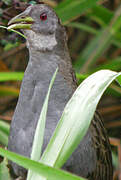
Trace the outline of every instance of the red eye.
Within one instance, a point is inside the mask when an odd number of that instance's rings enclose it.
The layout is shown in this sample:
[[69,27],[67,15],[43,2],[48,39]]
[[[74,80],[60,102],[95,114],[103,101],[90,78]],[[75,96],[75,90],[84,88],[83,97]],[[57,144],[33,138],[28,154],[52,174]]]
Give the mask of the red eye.
[[47,14],[45,13],[43,13],[40,15],[40,19],[43,21],[45,21],[47,18]]

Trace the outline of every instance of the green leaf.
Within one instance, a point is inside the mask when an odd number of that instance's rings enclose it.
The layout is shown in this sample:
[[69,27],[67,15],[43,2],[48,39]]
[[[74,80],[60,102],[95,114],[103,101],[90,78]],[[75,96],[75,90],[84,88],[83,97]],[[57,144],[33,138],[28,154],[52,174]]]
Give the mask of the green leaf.
[[4,145],[5,146],[9,145],[8,144],[8,135],[2,131],[0,129],[0,144]]
[[[37,124],[37,126],[35,134],[32,148],[31,159],[34,160],[39,161],[40,159],[42,147],[43,144],[44,134],[45,127],[46,117],[48,107],[48,103],[51,89],[55,80],[58,69],[57,68],[53,76],[49,86],[48,92],[45,99],[42,109],[39,120]],[[33,178],[33,180],[36,178],[36,174],[33,171],[29,171],[28,173],[27,180],[32,180]]]
[[90,66],[96,62],[96,61],[102,54],[110,45],[113,38],[111,33],[110,32],[108,27],[104,29],[99,32],[98,35],[96,35],[94,39],[90,41],[90,42],[79,56],[77,60],[77,61],[74,66],[76,70],[77,71],[86,72],[92,67]]
[[85,15],[89,17],[90,17],[90,18],[99,24],[103,26],[107,26],[107,24],[109,24],[114,15],[114,12],[108,9],[103,6],[99,5],[94,5],[96,6],[93,6],[91,10]]
[[112,19],[111,20],[109,25],[108,25],[104,28],[96,35],[94,39],[90,41],[90,42],[79,56],[76,63],[75,62],[75,67],[77,71],[86,72],[92,68],[92,66],[96,61],[109,47],[112,43],[112,42],[117,44],[115,45],[121,45],[115,39],[116,36],[121,27],[121,7],[119,7],[116,11]]
[[119,71],[121,68],[121,57],[117,57],[116,59],[110,59],[106,61],[107,62],[98,66],[93,70],[89,71],[92,72],[90,73],[95,72],[102,69],[109,69],[115,71]]
[[2,26],[0,24],[0,28],[6,29],[7,30],[11,32],[14,32],[18,34],[24,38],[26,39],[26,36],[18,31],[11,29],[6,28],[8,27]]
[[[99,31],[99,30],[94,29],[94,28],[82,23],[74,22],[68,24],[65,26],[81,29],[79,30],[83,31],[96,35],[98,35]],[[115,35],[115,37],[112,37],[112,44],[120,48],[121,48],[121,38],[120,34],[121,34],[120,32],[117,32]]]
[[62,166],[70,156],[75,149],[78,145],[85,134],[86,133],[92,119],[98,103],[102,95],[111,82],[118,76],[121,74],[121,73],[117,73],[113,71],[107,70],[102,70],[95,73],[90,76],[85,80],[82,83],[77,89],[70,100],[67,104],[65,108],[61,118],[53,135],[49,143],[42,156],[41,161],[44,163],[58,168]]
[[76,77],[78,82],[78,85],[85,79],[89,76],[88,74],[84,74],[76,73]]
[[98,31],[95,29],[85,24],[76,22],[74,22],[67,24],[68,27],[72,27],[77,28],[83,31],[94,34],[98,34]]
[[19,44],[18,42],[15,43],[7,43],[4,48],[4,51],[7,51],[20,45]]
[[118,76],[117,79],[116,79],[120,86],[121,84],[121,76]]
[[4,158],[3,162],[1,163],[0,164],[0,180],[11,180],[8,167],[7,168],[8,163],[6,159]]
[[0,120],[0,131],[4,132],[7,136],[8,134],[9,136],[10,126],[7,122]]
[[65,1],[64,1],[58,5],[55,9],[58,15],[64,24],[65,23],[70,20],[73,19],[78,16],[79,16],[83,13],[88,9],[93,7],[98,1],[99,0],[67,0]]
[[24,73],[20,72],[0,72],[0,82],[8,81],[12,81],[21,80],[23,79]]
[[10,126],[9,124],[1,120],[0,121],[0,144],[2,144],[7,147],[8,143],[8,138],[9,134]]
[[5,157],[12,161],[13,161],[21,166],[25,167],[24,168],[33,170],[33,171],[41,176],[45,177],[50,180],[63,180],[61,179],[66,180],[84,180],[84,179],[77,176],[69,173],[65,171],[54,168],[51,167],[35,161],[31,160],[30,159],[25,157],[9,151],[7,150],[3,150],[5,149],[0,148],[0,155]]

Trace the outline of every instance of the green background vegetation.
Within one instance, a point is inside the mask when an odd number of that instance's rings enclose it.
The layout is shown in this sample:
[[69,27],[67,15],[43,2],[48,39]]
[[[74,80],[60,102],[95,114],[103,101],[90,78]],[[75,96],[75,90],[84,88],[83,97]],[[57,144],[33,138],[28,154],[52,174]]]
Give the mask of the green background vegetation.
[[[49,0],[45,0],[45,2],[52,6],[56,12],[67,29],[69,50],[71,55],[74,69],[75,69],[79,85],[86,77],[98,70],[103,69],[108,69],[116,71],[121,71],[121,2],[117,0],[58,0],[53,1]],[[0,138],[1,146],[7,146],[9,130],[9,125],[12,117],[19,93],[20,86],[23,76],[28,60],[28,52],[26,48],[25,39],[17,34],[12,32],[8,32],[6,29],[0,28],[0,120]],[[106,91],[98,107],[100,112],[103,117],[105,125],[108,131],[109,136],[114,138],[110,142],[116,145],[112,147],[112,151],[114,159],[113,164],[114,162],[115,172],[121,166],[121,162],[117,160],[120,156],[121,122],[121,105],[120,101],[121,95],[121,89],[117,82],[113,82],[110,86]],[[7,26],[8,21],[13,17],[23,11],[26,7],[25,3],[34,4],[36,1],[18,0],[1,0],[0,5],[0,26]],[[2,178],[5,179],[3,171],[5,171],[6,176],[6,180],[10,178],[8,169],[6,166],[7,162],[6,158],[3,162],[1,158],[1,162],[0,173]]]

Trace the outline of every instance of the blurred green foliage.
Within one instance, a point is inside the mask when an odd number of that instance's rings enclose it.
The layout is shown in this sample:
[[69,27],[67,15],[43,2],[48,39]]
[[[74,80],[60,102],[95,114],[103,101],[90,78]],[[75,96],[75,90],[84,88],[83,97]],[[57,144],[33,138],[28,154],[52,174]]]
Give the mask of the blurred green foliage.
[[[105,1],[101,0],[54,0],[56,1],[49,0],[45,0],[45,2],[52,6],[55,10],[62,22],[67,28],[67,32],[69,37],[69,48],[73,63],[73,66],[75,70],[77,75],[78,83],[82,82],[89,75],[94,72],[101,69],[108,69],[117,71],[121,71],[121,2],[115,0],[111,1],[109,0]],[[24,47],[20,45],[26,41],[21,37],[4,29],[0,29],[0,89],[0,96],[12,96],[16,97],[19,93],[18,87],[16,85],[16,81],[21,81],[23,77],[22,71],[24,72],[26,64],[22,63],[25,62],[27,63],[28,55]],[[38,1],[20,0],[0,0],[0,25],[7,26],[7,22],[14,16],[24,10],[24,3],[34,4]],[[117,98],[121,97],[121,91],[118,83],[113,83],[106,92],[109,95]],[[0,125],[0,135],[2,139],[1,143],[7,147],[8,135],[6,132],[8,132],[8,127],[3,124],[1,120]],[[3,128],[6,127],[6,130]]]

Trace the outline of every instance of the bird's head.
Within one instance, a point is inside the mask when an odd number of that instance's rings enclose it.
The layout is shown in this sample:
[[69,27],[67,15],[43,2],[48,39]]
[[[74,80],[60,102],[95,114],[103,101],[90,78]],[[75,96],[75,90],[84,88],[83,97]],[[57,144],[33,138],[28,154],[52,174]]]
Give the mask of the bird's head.
[[40,48],[40,50],[44,50],[43,51],[47,49],[50,50],[57,44],[56,37],[56,31],[60,23],[58,18],[56,14],[48,5],[43,4],[40,4],[36,5],[32,5],[30,6],[23,12],[10,20],[8,24],[9,25],[8,29],[19,29],[23,30],[24,33],[27,38],[27,40],[29,47]]

